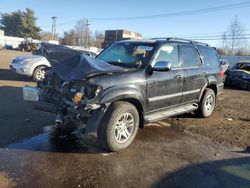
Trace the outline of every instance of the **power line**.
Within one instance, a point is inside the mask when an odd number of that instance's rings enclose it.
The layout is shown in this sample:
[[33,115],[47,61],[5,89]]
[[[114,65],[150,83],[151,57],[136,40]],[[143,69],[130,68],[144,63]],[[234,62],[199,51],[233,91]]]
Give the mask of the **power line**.
[[[208,41],[210,40],[211,41],[221,41],[225,39],[219,38],[184,38],[186,39],[198,41],[200,40],[205,41],[203,40]],[[237,40],[246,40],[250,39],[250,37],[239,37],[239,36],[234,38],[232,37],[226,39],[229,40],[234,40],[232,39]],[[162,37],[165,38],[167,37]],[[148,38],[143,38],[146,39]]]
[[[189,15],[202,14],[207,13],[216,12],[233,9],[244,8],[249,7],[250,5],[250,1],[243,1],[245,2],[230,4],[220,6],[210,7],[211,8],[196,9],[192,10],[175,12],[169,13],[156,14],[139,16],[123,17],[116,17],[98,18],[91,18],[91,20],[96,21],[106,21],[125,20],[135,20],[148,19],[152,19],[164,17],[169,17],[184,16]],[[77,21],[78,20],[72,20],[70,21],[64,22],[57,24],[60,25],[65,25],[70,24]],[[42,25],[44,26],[39,26],[42,27],[48,27],[51,25]]]
[[[218,35],[223,36],[221,35],[228,33],[224,31],[225,32],[220,32],[206,33],[200,33],[192,34],[180,35],[177,36],[181,37],[196,37],[199,36],[197,37],[201,36],[205,36]],[[250,31],[250,29],[244,29],[243,32]]]
[[[218,32],[202,33],[190,34],[182,35],[174,34],[176,35],[171,35],[171,36],[183,38],[189,38],[196,37],[194,38],[214,37],[222,37],[224,33],[225,35],[226,33],[226,38],[227,37],[233,36],[228,34],[227,33],[228,32],[223,31],[225,32]],[[157,37],[154,35],[150,35],[152,36],[142,36],[145,38],[153,38]],[[250,29],[244,29],[243,32],[250,31]],[[241,36],[250,35],[250,32],[248,35],[248,33],[246,34],[241,34]]]
[[106,18],[91,18],[94,20],[101,20],[105,21],[110,20],[133,20],[144,19],[148,19],[164,17],[172,17],[181,16],[198,14],[202,14],[206,13],[215,12],[232,9],[249,7],[250,5],[250,1],[247,1],[239,3],[225,5],[213,7],[207,8],[199,9],[184,11],[169,13],[158,14],[150,15],[139,16],[127,17]]

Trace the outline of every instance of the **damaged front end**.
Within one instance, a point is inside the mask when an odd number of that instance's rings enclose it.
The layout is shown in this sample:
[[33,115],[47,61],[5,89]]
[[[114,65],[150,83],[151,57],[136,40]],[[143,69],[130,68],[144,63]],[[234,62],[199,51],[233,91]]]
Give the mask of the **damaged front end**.
[[67,128],[67,130],[74,130],[78,128],[82,129],[87,133],[96,132],[98,125],[102,118],[109,104],[99,104],[97,98],[102,90],[101,86],[93,85],[89,83],[85,80],[67,81],[61,81],[54,72],[51,76],[50,74],[47,79],[40,83],[39,82],[37,87],[23,86],[23,96],[25,101],[33,102],[35,109],[56,114],[55,123],[56,128]]
[[51,46],[45,47],[44,52],[45,57],[48,59],[52,66],[52,69],[47,72],[44,80],[37,83],[37,87],[33,87],[27,86],[23,87],[23,94],[24,100],[29,101],[34,103],[34,108],[43,111],[54,113],[56,114],[55,122],[55,126],[61,128],[66,128],[72,131],[78,128],[83,129],[87,133],[96,132],[99,124],[109,105],[110,104],[100,104],[98,98],[102,90],[101,86],[90,83],[89,79],[97,75],[110,74],[113,72],[121,70],[109,65],[105,62],[101,62],[92,58],[85,56],[79,52],[60,46]]

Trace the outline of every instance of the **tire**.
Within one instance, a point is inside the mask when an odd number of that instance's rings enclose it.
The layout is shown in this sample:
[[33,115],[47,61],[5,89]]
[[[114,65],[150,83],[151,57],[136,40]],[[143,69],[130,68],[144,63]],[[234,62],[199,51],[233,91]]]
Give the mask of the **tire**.
[[[139,125],[139,114],[135,106],[128,102],[124,102],[120,101],[112,104],[111,105],[101,122],[99,126],[97,134],[98,140],[101,144],[103,146],[110,151],[118,151],[122,150],[126,148],[131,144],[135,137],[137,133]],[[118,121],[119,123],[121,125],[118,125]]]
[[199,116],[197,117],[206,118],[210,116],[211,116],[212,113],[215,107],[216,103],[216,98],[215,93],[212,89],[208,88],[206,88],[203,94],[202,98],[200,102],[199,108],[197,109],[196,114]]
[[43,69],[47,68],[45,67],[47,66],[39,66],[35,68],[33,75],[33,80],[38,82],[39,81],[43,81],[43,80],[45,77],[45,73],[46,73]]

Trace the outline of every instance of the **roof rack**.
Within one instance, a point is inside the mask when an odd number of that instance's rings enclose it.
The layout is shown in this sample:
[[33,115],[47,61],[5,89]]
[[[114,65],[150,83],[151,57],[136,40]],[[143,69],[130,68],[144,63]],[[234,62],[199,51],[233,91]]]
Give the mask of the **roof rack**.
[[202,45],[209,46],[208,44],[201,42],[199,42],[187,39],[179,38],[172,37],[166,38],[162,37],[164,38],[151,38],[154,40],[161,40],[174,41],[187,43],[198,44]]

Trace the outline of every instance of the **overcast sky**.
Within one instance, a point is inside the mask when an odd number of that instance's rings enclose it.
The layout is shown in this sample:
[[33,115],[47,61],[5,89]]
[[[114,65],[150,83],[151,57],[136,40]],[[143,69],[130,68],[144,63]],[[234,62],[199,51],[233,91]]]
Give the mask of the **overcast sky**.
[[[73,0],[69,1],[57,0],[44,0],[40,1],[32,0],[0,0],[0,12],[11,12],[19,9],[22,10],[29,8],[33,9],[37,18],[38,18],[37,23],[44,31],[51,31],[51,17],[54,16],[58,17],[57,22],[57,32],[61,34],[66,31],[74,27],[77,20],[84,18],[92,18],[90,28],[93,30],[120,29],[125,29],[142,33],[144,37],[184,36],[185,35],[201,34],[218,35],[217,32],[222,32],[226,30],[231,20],[232,20],[236,14],[246,29],[250,29],[250,6],[243,6],[240,8],[236,8],[205,13],[201,11],[192,15],[187,15],[187,14],[175,16],[161,16],[141,19],[142,16],[173,13],[194,10],[209,8],[244,2],[248,2],[249,1],[225,0],[211,0],[207,1],[195,0],[170,0],[156,0],[152,1],[140,0],[107,0],[103,1],[99,0],[93,0],[89,1],[81,0]],[[130,17],[130,19],[117,19],[119,20],[108,19],[102,20],[102,18],[122,18],[125,17]],[[206,41],[213,45],[219,44],[219,41]],[[140,19],[135,19],[132,17],[138,17],[139,15]],[[250,33],[250,31],[246,31],[246,33]]]

